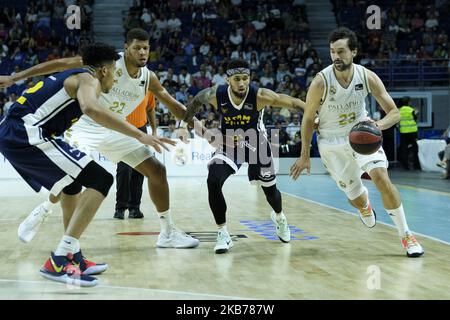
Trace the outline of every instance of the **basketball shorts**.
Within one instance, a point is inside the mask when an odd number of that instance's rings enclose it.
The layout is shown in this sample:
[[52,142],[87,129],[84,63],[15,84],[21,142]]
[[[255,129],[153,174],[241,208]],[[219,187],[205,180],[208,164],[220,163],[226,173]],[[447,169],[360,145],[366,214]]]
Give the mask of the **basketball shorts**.
[[226,146],[217,149],[213,155],[208,165],[215,163],[228,165],[234,170],[235,174],[244,163],[248,163],[248,178],[250,183],[258,184],[264,187],[269,187],[276,184],[276,175],[272,152],[270,144],[266,137],[261,137],[255,142],[251,143],[248,141],[240,141],[234,148]]
[[318,145],[322,161],[324,165],[339,188],[346,193],[349,199],[353,200],[362,194],[362,183],[361,176],[363,172],[371,173],[369,172],[376,168],[388,168],[388,162],[384,150],[381,148],[375,153],[368,155],[362,155],[354,152],[349,143],[347,137],[335,137],[327,139],[319,136]]
[[147,146],[143,144],[136,139],[112,130],[102,127],[96,123],[86,120],[82,117],[79,121],[72,126],[65,134],[65,138],[70,144],[75,146],[87,154],[92,155],[92,151],[97,151],[113,163],[123,162],[133,168],[149,158],[154,156],[154,152]]
[[54,196],[58,195],[63,188],[71,184],[81,172],[93,159],[81,151],[73,147],[61,138],[54,138],[47,135],[40,127],[27,125],[20,119],[7,118],[0,125],[0,151],[27,183],[38,193],[43,187],[50,191]]

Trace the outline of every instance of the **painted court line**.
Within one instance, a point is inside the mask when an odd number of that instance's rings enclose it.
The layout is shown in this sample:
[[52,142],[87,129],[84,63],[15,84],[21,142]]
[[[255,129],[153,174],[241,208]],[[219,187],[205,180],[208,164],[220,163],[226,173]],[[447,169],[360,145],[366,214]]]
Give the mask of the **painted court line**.
[[[133,287],[119,286],[103,285],[99,284],[97,287],[93,288],[84,288],[82,289],[92,290],[93,293],[95,293],[95,288],[120,289],[134,290],[139,291],[149,291],[157,293],[161,293],[182,295],[194,297],[209,297],[219,299],[246,300],[258,300],[254,298],[246,298],[235,296],[218,295],[214,294],[198,293],[191,292],[177,291],[158,289],[144,288]],[[48,285],[53,285],[61,287],[59,288],[64,288],[66,284],[44,281],[22,280],[0,279],[0,282],[19,283],[31,284]]]
[[[283,193],[293,197],[296,198],[312,203],[322,206],[337,210],[338,211],[356,216],[358,216],[358,214],[353,212],[348,211],[335,207],[325,204],[306,198],[282,191],[281,192]],[[412,230],[414,234],[431,239],[432,240],[448,245],[450,245],[450,243],[446,241],[427,235],[420,233],[416,232]],[[387,223],[380,221],[377,220],[377,223],[396,229],[396,227]]]

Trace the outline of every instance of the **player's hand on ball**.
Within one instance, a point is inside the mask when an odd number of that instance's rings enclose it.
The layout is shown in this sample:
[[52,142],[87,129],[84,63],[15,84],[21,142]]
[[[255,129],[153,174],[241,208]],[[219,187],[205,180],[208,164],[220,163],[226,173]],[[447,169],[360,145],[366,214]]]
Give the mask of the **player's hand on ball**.
[[292,166],[290,170],[290,175],[293,180],[297,180],[303,170],[305,169],[307,170],[307,174],[310,175],[310,169],[311,167],[310,162],[310,158],[308,157],[300,157]]

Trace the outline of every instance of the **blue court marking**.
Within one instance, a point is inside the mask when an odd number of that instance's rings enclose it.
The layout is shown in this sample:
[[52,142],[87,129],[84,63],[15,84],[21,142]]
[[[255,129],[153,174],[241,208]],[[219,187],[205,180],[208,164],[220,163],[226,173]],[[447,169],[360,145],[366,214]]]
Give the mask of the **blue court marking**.
[[[446,243],[450,245],[450,193],[440,192],[436,192],[432,190],[422,189],[406,186],[396,185],[400,193],[408,225],[411,230],[415,232]],[[277,185],[282,192],[306,199],[342,210],[353,213],[357,216],[357,211],[348,203],[345,195],[336,185],[329,175],[312,175],[310,176],[302,175],[298,181],[293,181],[288,175],[281,175],[277,177]],[[362,180],[369,191],[369,195],[372,206],[376,212],[378,221],[393,226],[395,225],[384,209],[380,194],[372,182],[368,180]],[[287,212],[288,216],[292,212]]]
[[[262,236],[269,240],[280,241],[276,233],[276,229],[274,223],[270,220],[241,220],[240,223],[245,226],[250,230],[257,233]],[[315,236],[307,235],[305,231],[295,226],[289,225],[289,228],[291,232],[291,240],[315,240],[319,238]]]

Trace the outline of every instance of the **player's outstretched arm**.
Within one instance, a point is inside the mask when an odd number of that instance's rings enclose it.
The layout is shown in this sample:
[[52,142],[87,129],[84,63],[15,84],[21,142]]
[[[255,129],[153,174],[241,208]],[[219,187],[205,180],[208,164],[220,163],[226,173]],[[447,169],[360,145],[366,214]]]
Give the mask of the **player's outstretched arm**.
[[305,109],[302,120],[301,127],[301,135],[302,145],[300,157],[291,168],[290,175],[294,181],[296,180],[304,169],[306,169],[308,174],[310,173],[310,146],[314,129],[315,116],[320,106],[320,102],[323,94],[324,86],[322,78],[317,75],[312,82],[308,91],[306,100]]
[[289,96],[290,95],[276,93],[269,89],[263,88],[259,88],[257,96],[257,105],[258,110],[260,110],[267,106],[292,109],[301,110],[303,111],[305,108],[305,103],[300,99]]
[[79,55],[75,57],[58,59],[38,64],[32,67],[19,72],[13,75],[7,76],[0,76],[0,88],[6,88],[14,84],[15,82],[37,76],[45,75],[73,68],[77,68],[83,65],[82,59]]
[[400,121],[400,115],[399,111],[394,102],[392,98],[386,90],[385,86],[381,80],[373,71],[367,70],[370,89],[372,94],[381,107],[386,113],[385,117],[375,122],[378,127],[382,130],[388,129],[393,126]]
[[[137,139],[142,143],[152,146],[157,152],[161,152],[161,147],[168,150],[166,144],[176,145],[175,141],[165,138],[149,135],[142,132],[107,109],[103,108],[98,102],[97,98],[100,91],[100,85],[98,80],[90,75],[85,73],[77,75],[77,83],[72,83],[68,82],[67,86],[75,86],[76,97],[80,105],[82,112],[90,117],[99,124],[105,127]],[[72,91],[69,87],[69,92]]]
[[185,113],[186,107],[171,96],[167,90],[161,85],[157,76],[153,71],[150,71],[150,80],[149,91],[151,91],[160,102],[167,106],[170,112],[178,119],[183,119]]

